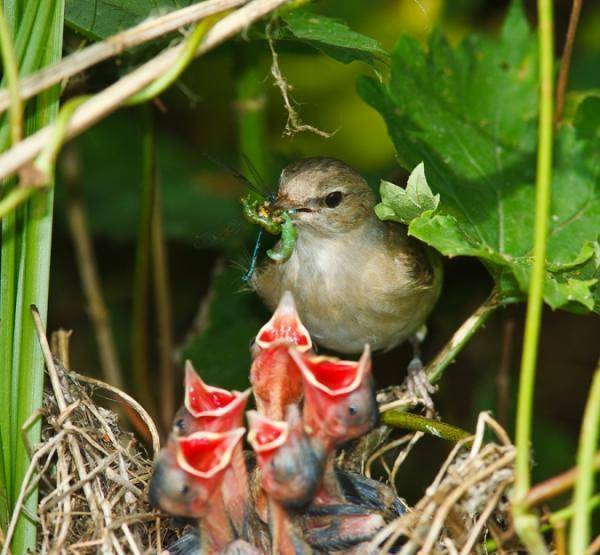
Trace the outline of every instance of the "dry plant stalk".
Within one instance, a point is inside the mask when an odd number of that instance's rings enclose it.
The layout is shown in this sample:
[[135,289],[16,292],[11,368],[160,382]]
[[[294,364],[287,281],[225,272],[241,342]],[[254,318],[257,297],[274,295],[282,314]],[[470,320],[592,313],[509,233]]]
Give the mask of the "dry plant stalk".
[[[388,553],[400,538],[404,538],[405,542],[401,549],[400,554],[455,553],[465,555],[472,552],[476,543],[482,539],[486,526],[495,527],[497,523],[506,523],[509,519],[510,511],[508,503],[504,498],[507,489],[514,480],[514,467],[515,449],[504,430],[486,412],[479,415],[476,435],[472,438],[457,443],[422,499],[408,512],[390,523],[377,534],[369,548],[369,552]],[[498,443],[484,443],[483,438],[486,429],[491,429],[496,436]]]
[[[66,126],[65,140],[69,140],[78,135],[119,108],[131,97],[152,83],[167,71],[178,59],[185,46],[181,43],[162,52],[88,100],[78,107]],[[289,0],[253,0],[217,22],[207,33],[203,41],[196,52],[196,56],[206,53],[247,28],[257,20],[285,4]],[[31,135],[0,155],[0,179],[13,175],[33,161],[47,143],[52,140],[56,127],[52,124]]]
[[[161,515],[150,508],[146,493],[152,470],[151,458],[133,435],[120,429],[115,414],[95,404],[92,398],[94,389],[103,388],[115,392],[113,388],[95,380],[93,386],[82,382],[76,374],[68,371],[53,358],[38,315],[35,311],[34,317],[52,387],[45,392],[42,413],[42,440],[32,450],[31,462],[5,538],[2,554],[7,553],[15,523],[23,507],[23,500],[35,485],[39,484],[40,496],[37,516],[41,529],[37,553],[76,553],[99,549],[104,553],[143,553],[148,550],[160,552],[165,540],[177,536],[161,525]],[[152,436],[158,438],[158,434],[152,421],[138,404],[130,405],[148,425]],[[121,400],[127,403],[127,397],[121,395]],[[154,449],[159,447],[156,439]]]

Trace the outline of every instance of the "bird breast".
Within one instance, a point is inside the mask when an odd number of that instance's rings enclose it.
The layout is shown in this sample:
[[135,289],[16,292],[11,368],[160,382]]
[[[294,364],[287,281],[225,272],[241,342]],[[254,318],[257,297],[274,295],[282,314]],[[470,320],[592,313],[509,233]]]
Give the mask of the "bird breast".
[[300,317],[316,342],[322,346],[345,354],[360,353],[367,342],[376,350],[391,348],[405,339],[421,325],[427,314],[419,316],[419,311],[429,312],[430,306],[424,308],[422,288],[416,286],[404,250],[386,244],[383,232],[366,233],[363,228],[353,232],[326,237],[300,232],[293,254],[286,262],[279,264],[268,263],[270,267],[260,272],[254,285],[269,307],[275,308],[283,291],[289,290],[293,294]]

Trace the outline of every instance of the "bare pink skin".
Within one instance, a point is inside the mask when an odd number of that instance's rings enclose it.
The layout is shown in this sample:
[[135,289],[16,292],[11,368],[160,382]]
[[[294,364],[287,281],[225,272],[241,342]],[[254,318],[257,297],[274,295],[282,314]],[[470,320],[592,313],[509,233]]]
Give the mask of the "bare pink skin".
[[[184,406],[179,409],[174,421],[173,432],[183,438],[199,431],[225,432],[243,426],[244,413],[250,393],[250,389],[243,392],[227,390],[207,385],[197,373],[188,360],[185,371],[185,389]],[[249,499],[248,477],[243,452],[242,444],[238,443],[234,449],[231,464],[226,471],[222,483],[221,489],[226,510],[237,532],[241,533],[243,526]]]
[[257,335],[253,349],[254,360],[250,372],[250,379],[259,412],[264,415],[276,420],[284,420],[285,408],[289,405],[299,403],[303,396],[302,379],[294,362],[290,357],[288,349],[292,345],[301,352],[305,352],[311,349],[312,343],[309,334],[299,319],[291,293],[284,293],[277,308],[269,322],[263,326]]
[[360,437],[372,429],[376,424],[378,416],[378,408],[375,396],[375,388],[371,373],[371,363],[370,350],[367,345],[359,361],[345,361],[330,357],[316,356],[290,349],[290,356],[295,362],[302,375],[305,397],[303,413],[304,424],[308,434],[320,442],[328,452],[347,441]]
[[229,519],[223,505],[221,486],[227,470],[230,466],[234,449],[239,443],[245,432],[245,428],[238,428],[231,431],[222,433],[206,432],[197,432],[187,437],[181,438],[177,437],[171,438],[166,447],[158,454],[150,487],[150,498],[153,503],[169,514],[200,519],[207,526],[206,537],[213,552],[223,548],[235,538],[229,524]]
[[296,406],[289,406],[286,421],[276,421],[249,410],[248,417],[250,428],[248,439],[256,454],[258,466],[261,472],[261,484],[268,497],[268,513],[274,553],[296,554],[295,543],[298,537],[294,525],[285,508],[299,508],[305,506],[313,497],[322,477],[323,459],[318,458],[309,439],[304,432],[299,410]]
[[[378,414],[378,407],[375,396],[375,388],[371,372],[370,348],[366,346],[359,362],[345,361],[329,357],[320,357],[290,350],[290,354],[297,364],[302,375],[305,394],[303,417],[306,430],[328,455],[322,486],[317,493],[313,502],[313,506],[323,506],[347,503],[341,492],[334,472],[333,459],[335,448],[350,440],[358,438],[371,430],[376,425]],[[370,536],[384,524],[380,515],[359,515],[339,517],[314,517],[306,520],[306,530],[315,537],[331,526],[334,534],[348,542],[359,541]]]

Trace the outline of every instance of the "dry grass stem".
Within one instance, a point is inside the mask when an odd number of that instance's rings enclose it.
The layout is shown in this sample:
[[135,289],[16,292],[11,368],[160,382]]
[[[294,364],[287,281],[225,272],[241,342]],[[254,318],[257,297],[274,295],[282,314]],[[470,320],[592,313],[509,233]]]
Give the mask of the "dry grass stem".
[[[118,81],[92,97],[78,108],[67,125],[65,141],[75,137],[120,107],[132,96],[143,89],[166,72],[177,60],[183,49],[183,43],[165,50]],[[245,29],[254,22],[287,2],[287,0],[253,0],[216,23],[208,32],[204,40],[197,50],[196,55],[204,54]],[[0,179],[13,175],[26,165],[33,161],[53,136],[55,125],[48,125],[0,155]]]
[[314,133],[325,138],[329,138],[336,133],[330,133],[308,124],[303,123],[298,113],[293,104],[290,94],[293,87],[287,82],[282,73],[279,65],[278,56],[271,36],[270,25],[267,28],[267,39],[272,58],[271,73],[275,81],[275,85],[280,90],[287,114],[287,119],[284,130],[283,135],[290,137],[300,132],[307,131]]
[[[62,59],[60,61],[22,79],[19,84],[19,93],[22,100],[28,99],[56,84],[60,83],[103,61],[119,55],[126,50],[173,32],[185,26],[214,14],[237,7],[249,1],[247,0],[207,0],[150,19],[105,40],[97,42]],[[10,103],[9,92],[3,88],[0,92],[0,113],[8,109]]]

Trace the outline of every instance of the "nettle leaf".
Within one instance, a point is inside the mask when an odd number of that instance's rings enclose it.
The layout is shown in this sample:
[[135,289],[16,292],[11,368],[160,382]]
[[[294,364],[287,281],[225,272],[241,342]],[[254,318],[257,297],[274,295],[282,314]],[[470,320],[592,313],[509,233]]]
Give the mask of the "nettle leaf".
[[[369,78],[361,78],[358,88],[361,96],[381,114],[386,122],[401,165],[409,170],[423,160],[429,186],[440,198],[438,209],[426,211],[410,221],[409,232],[449,256],[465,255],[478,257],[491,272],[501,293],[508,297],[521,296],[528,290],[533,242],[532,232],[535,209],[535,165],[538,108],[537,95],[537,43],[520,3],[516,1],[511,8],[499,39],[471,35],[458,48],[452,48],[439,33],[433,33],[426,51],[411,37],[402,37],[392,53],[390,80],[385,84]],[[552,307],[583,311],[600,308],[598,292],[599,263],[595,253],[600,229],[600,98],[590,96],[580,101],[575,115],[562,125],[556,136],[550,228],[548,243],[545,300]]]
[[358,60],[373,65],[378,61],[387,61],[388,53],[382,49],[376,40],[351,30],[345,23],[312,12],[305,9],[296,9],[283,14],[282,18],[285,23],[285,28],[278,38],[292,38],[316,48],[325,54],[343,63],[348,63]]
[[380,193],[382,202],[375,207],[376,214],[382,220],[391,220],[407,224],[425,212],[436,210],[441,196],[433,194],[426,180],[423,162],[412,171],[409,177],[406,189],[389,182],[381,180]]
[[101,40],[135,25],[154,14],[184,7],[190,4],[192,0],[154,0],[150,3],[146,0],[66,0],[65,7],[65,20],[68,26],[83,35],[93,40]]

